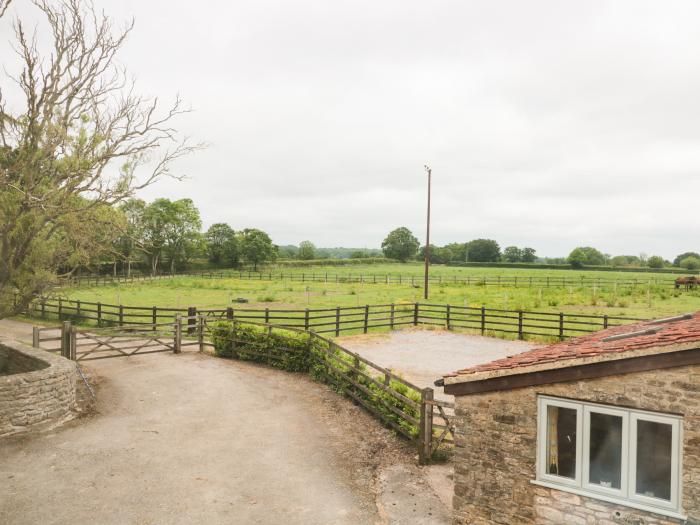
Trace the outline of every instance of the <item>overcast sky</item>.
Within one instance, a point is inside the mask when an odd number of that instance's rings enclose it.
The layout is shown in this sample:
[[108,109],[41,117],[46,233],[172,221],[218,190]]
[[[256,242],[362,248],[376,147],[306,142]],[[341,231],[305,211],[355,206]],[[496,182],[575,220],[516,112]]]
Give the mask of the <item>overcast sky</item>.
[[[163,181],[140,194],[144,199],[192,197],[206,223],[227,222],[237,229],[256,227],[268,231],[277,244],[297,244],[307,238],[319,246],[378,247],[388,231],[405,224],[423,241],[427,163],[433,167],[433,240],[437,244],[488,236],[503,245],[534,246],[540,255],[564,255],[577,245],[591,245],[611,254],[660,254],[670,259],[685,250],[700,251],[697,221],[700,193],[700,1],[430,1],[234,0],[210,1],[144,0],[96,1],[119,21],[133,16],[137,24],[119,59],[136,78],[141,92],[167,99],[178,93],[196,110],[177,123],[182,132],[211,145],[176,166],[190,177],[186,182]],[[3,52],[2,65],[11,70],[15,59]],[[11,38],[4,22],[2,40]]]

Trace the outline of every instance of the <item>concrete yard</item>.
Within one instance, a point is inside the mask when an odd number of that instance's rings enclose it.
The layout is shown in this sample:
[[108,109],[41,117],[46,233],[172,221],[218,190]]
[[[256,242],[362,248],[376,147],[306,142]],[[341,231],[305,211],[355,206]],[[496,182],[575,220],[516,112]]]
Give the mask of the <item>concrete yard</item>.
[[343,337],[338,339],[339,344],[379,365],[389,369],[420,387],[433,387],[436,397],[446,398],[441,389],[433,386],[433,382],[444,374],[519,353],[534,348],[537,344],[523,341],[499,339],[466,334],[439,329],[412,328],[385,333]]

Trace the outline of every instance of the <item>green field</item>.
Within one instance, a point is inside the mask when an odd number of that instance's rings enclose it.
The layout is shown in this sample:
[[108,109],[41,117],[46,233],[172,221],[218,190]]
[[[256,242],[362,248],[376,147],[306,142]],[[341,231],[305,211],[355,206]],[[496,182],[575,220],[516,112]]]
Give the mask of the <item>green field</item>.
[[[648,318],[676,314],[700,309],[700,291],[676,291],[670,284],[648,285],[649,279],[658,278],[669,283],[673,276],[646,273],[569,271],[563,270],[519,270],[434,266],[430,275],[443,277],[445,282],[431,284],[430,302],[434,303],[509,309],[625,316]],[[177,277],[153,282],[61,289],[60,296],[85,301],[138,306],[221,308],[234,305],[237,298],[248,299],[248,307],[273,308],[315,308],[424,301],[421,279],[415,278],[416,285],[406,284],[362,283],[306,282],[279,280],[279,274],[332,275],[372,276],[378,275],[422,276],[422,267],[418,264],[393,264],[359,267],[331,267],[327,268],[268,270],[277,276],[277,280],[252,280],[233,278]],[[523,282],[517,286],[507,286],[455,283],[448,281],[455,276],[518,277]],[[527,285],[529,276],[540,278],[547,276],[574,279],[584,276],[589,284],[562,286]],[[598,286],[590,281],[597,278],[605,280],[618,279],[622,280],[639,279],[637,286],[608,283]]]

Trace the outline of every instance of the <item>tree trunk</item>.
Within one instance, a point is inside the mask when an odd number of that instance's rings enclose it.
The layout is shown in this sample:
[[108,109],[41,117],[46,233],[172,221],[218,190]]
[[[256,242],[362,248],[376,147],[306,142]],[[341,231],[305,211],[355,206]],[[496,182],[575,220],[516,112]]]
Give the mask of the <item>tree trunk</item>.
[[127,277],[130,277],[131,271],[131,261],[130,257],[127,261]]

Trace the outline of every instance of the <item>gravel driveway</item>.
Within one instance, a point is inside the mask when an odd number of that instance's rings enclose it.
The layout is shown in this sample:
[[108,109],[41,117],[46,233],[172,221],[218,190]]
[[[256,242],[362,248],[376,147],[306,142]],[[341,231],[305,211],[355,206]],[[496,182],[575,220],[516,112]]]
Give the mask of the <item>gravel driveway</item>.
[[[308,378],[254,365],[188,352],[178,355],[168,353],[93,361],[86,364],[98,387],[97,412],[53,431],[32,436],[7,438],[0,441],[0,524],[216,524],[220,523],[321,524],[401,523],[409,512],[413,524],[449,523],[449,510],[442,504],[415,464],[415,452],[356,406]],[[25,328],[2,321],[0,330],[20,336]]]

